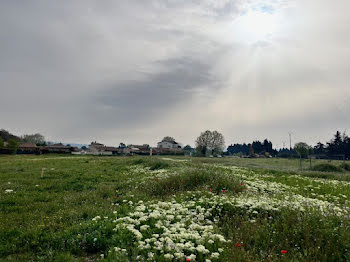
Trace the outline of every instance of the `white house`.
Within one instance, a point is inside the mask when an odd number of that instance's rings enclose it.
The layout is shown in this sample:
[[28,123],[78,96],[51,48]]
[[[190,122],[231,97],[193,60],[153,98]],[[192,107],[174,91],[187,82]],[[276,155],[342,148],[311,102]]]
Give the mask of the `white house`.
[[174,141],[160,141],[162,142],[158,142],[157,145],[158,148],[176,149],[180,149],[182,148],[181,145]]

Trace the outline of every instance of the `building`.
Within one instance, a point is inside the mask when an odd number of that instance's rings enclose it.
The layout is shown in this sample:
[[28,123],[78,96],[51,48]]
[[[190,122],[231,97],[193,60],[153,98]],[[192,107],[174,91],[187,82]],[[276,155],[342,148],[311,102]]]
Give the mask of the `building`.
[[116,155],[127,154],[128,152],[129,151],[125,149],[127,148],[114,147],[110,146],[106,146],[103,144],[98,143],[95,141],[90,144],[88,150],[87,154],[88,153],[95,155]]
[[41,153],[40,148],[41,147],[37,147],[36,144],[32,143],[24,143],[20,144],[17,150],[17,153],[20,154],[39,154]]
[[159,148],[170,149],[180,149],[182,148],[180,144],[179,144],[175,141],[163,141],[165,140],[162,141],[157,143],[157,147]]
[[76,147],[68,146],[66,146],[61,143],[57,143],[59,144],[53,144],[46,146],[40,147],[41,153],[59,153],[57,154],[67,153],[76,152],[80,150]]
[[151,148],[150,147],[148,144],[139,145],[135,145],[131,144],[126,147],[130,149],[130,153],[132,154],[149,155],[150,153]]

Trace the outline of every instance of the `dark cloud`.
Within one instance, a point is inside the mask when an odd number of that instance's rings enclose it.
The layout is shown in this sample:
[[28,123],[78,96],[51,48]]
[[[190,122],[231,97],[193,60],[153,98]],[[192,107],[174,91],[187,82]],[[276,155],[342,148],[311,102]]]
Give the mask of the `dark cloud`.
[[156,66],[164,69],[165,72],[147,75],[145,80],[121,82],[112,85],[98,92],[94,97],[92,104],[96,106],[89,115],[93,114],[98,120],[99,116],[103,118],[112,118],[113,122],[112,126],[118,126],[119,122],[129,126],[136,126],[142,124],[152,123],[167,115],[167,110],[189,103],[200,87],[204,85],[213,86],[215,82],[211,75],[211,66],[202,62],[193,60],[187,56],[182,58],[176,58],[155,62]]

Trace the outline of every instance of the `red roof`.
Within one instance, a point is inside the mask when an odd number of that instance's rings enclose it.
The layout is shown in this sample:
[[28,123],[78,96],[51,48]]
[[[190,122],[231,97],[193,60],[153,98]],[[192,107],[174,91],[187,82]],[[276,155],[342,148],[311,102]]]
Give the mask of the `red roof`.
[[36,144],[32,143],[24,143],[20,145],[19,148],[36,148],[37,147]]

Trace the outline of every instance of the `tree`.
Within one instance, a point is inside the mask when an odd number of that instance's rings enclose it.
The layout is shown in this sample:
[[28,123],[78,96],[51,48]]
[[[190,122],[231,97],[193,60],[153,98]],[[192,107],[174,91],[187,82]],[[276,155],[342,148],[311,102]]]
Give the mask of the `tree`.
[[186,145],[183,149],[185,152],[186,153],[190,155],[192,155],[194,152],[194,147],[193,149],[190,145]]
[[193,149],[190,145],[186,145],[183,149],[183,150],[188,151],[194,150]]
[[266,139],[265,139],[263,143],[263,147],[265,152],[266,154],[266,152],[272,154],[273,152],[273,146],[272,142],[271,142]]
[[24,142],[29,143],[33,143],[37,145],[43,145],[45,142],[45,137],[42,135],[38,133],[30,135],[23,135],[22,139],[23,141]]
[[264,150],[263,146],[260,141],[253,141],[252,146],[253,149],[257,154],[265,152],[264,151]]
[[163,143],[163,141],[170,142],[175,142],[175,139],[174,138],[169,136],[165,136],[162,140]]
[[16,154],[17,150],[19,146],[19,143],[14,139],[10,139],[8,142],[8,148],[11,152],[12,154]]
[[4,144],[3,140],[0,136],[0,149],[3,148]]
[[314,153],[320,155],[324,154],[326,153],[325,146],[323,143],[319,142],[315,145],[317,146],[314,146]]
[[254,155],[254,150],[252,145],[250,145],[249,151],[249,155],[250,157],[254,157],[255,153]]
[[302,164],[301,159],[304,158],[302,157],[307,158],[311,149],[311,147],[305,143],[303,142],[298,142],[300,143],[295,144],[294,149],[297,153],[299,156],[299,165],[301,170],[302,168]]
[[207,130],[207,131],[201,133],[199,137],[197,138],[195,142],[196,146],[196,150],[199,155],[204,156],[208,153],[214,154],[215,153],[222,153],[223,150],[225,145],[224,138],[222,134],[216,131],[211,131]]
[[0,132],[0,138],[2,138],[4,142],[5,141],[9,141],[10,139],[14,139],[18,141],[22,140],[18,137],[14,135],[3,129],[1,129]]
[[82,146],[81,149],[83,150],[87,150],[87,147],[86,146]]

